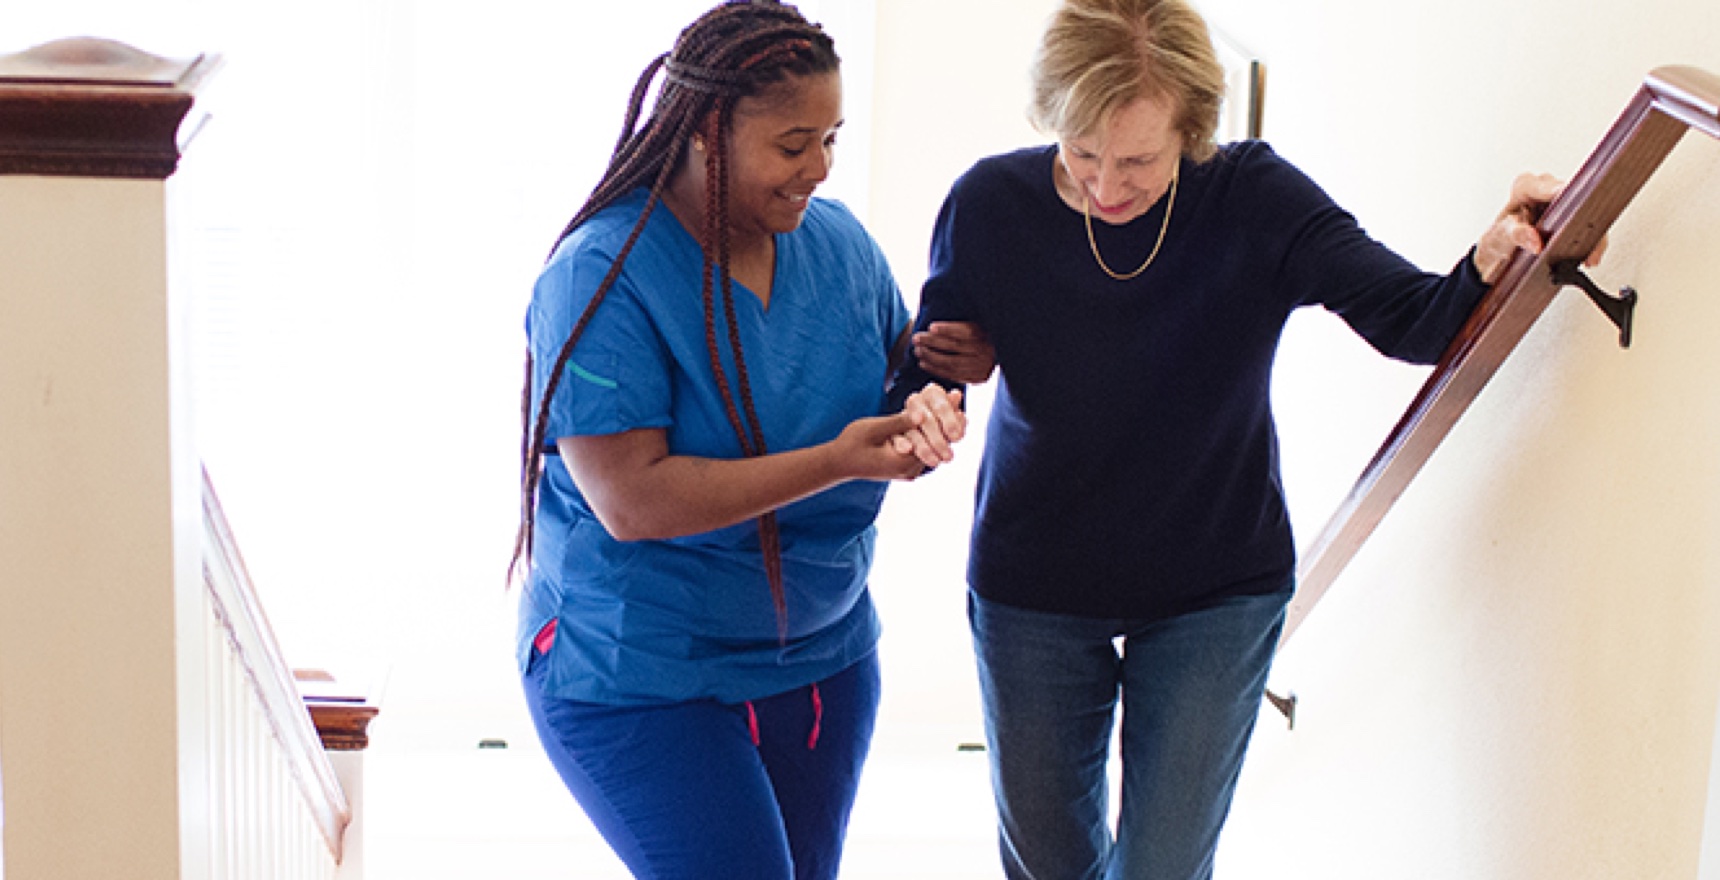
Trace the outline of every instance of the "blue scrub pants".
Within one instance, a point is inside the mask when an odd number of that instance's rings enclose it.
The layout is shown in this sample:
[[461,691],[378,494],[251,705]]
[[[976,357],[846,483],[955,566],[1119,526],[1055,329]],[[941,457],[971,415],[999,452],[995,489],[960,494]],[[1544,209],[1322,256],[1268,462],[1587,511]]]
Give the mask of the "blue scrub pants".
[[[1012,880],[1206,880],[1212,876],[1214,854],[1257,714],[1291,590],[1288,585],[1267,595],[1235,597],[1212,607],[1161,620],[1094,619],[1036,612],[988,602],[970,592],[969,613],[979,671],[1005,875]],[[1110,828],[1107,767],[1118,700],[1122,705],[1120,811],[1115,835]]]
[[847,825],[874,726],[880,695],[879,662],[876,653],[818,684],[742,704],[701,701],[645,706],[608,706],[545,697],[542,664],[535,656],[524,677],[526,699],[544,747],[562,779],[613,850],[638,880],[835,880]]

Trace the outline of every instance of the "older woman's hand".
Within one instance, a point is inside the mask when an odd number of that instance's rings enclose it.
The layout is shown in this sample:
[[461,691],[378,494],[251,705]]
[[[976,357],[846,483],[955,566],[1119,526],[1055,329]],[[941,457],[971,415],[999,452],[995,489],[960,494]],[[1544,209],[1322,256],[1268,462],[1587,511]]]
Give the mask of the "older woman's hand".
[[[1515,250],[1521,248],[1532,254],[1539,254],[1544,246],[1536,224],[1545,208],[1564,189],[1564,182],[1553,176],[1542,174],[1522,174],[1514,180],[1509,201],[1493,224],[1482,236],[1475,249],[1474,261],[1481,278],[1488,284],[1495,283]],[[1584,262],[1591,266],[1599,262],[1607,246],[1604,235]]]
[[930,383],[905,401],[904,411],[914,423],[915,429],[892,438],[893,447],[898,453],[915,455],[928,469],[953,460],[953,444],[964,436],[967,422],[965,413],[961,408],[962,391],[948,390],[934,383]]
[[945,379],[966,384],[979,384],[988,380],[995,366],[995,351],[987,335],[977,324],[966,322],[933,322],[923,331],[912,336],[913,353],[922,368]]

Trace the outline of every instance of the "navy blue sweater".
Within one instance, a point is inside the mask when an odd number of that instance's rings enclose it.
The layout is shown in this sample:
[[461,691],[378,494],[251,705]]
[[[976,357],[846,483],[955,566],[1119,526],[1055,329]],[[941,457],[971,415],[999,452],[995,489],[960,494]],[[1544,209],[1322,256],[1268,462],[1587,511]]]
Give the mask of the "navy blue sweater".
[[[1370,237],[1311,180],[1259,141],[1225,145],[1214,160],[1196,165],[1186,160],[1162,252],[1144,273],[1125,283],[1104,275],[1090,252],[1082,216],[1059,199],[1053,184],[1054,146],[1037,147],[981,160],[955,183],[938,218],[916,329],[936,320],[975,321],[991,336],[1000,370],[979,481],[967,577],[979,596],[1009,606],[1089,617],[1156,618],[1197,608],[1227,596],[1277,590],[1294,570],[1294,546],[1282,490],[1270,400],[1270,371],[1282,330],[1293,309],[1313,303],[1329,308],[1387,356],[1419,363],[1436,361],[1486,289],[1468,257],[1445,276],[1425,273]],[[1151,249],[1164,216],[1165,199],[1122,227],[1093,221],[1100,249],[1113,269],[1133,270]],[[910,362],[894,380],[894,402],[933,378]]]

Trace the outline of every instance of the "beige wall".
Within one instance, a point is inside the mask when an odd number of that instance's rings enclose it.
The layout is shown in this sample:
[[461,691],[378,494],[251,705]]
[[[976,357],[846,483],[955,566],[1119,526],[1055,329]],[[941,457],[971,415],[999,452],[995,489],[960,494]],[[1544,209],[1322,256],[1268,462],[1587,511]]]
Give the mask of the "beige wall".
[[[1720,222],[1720,143],[1691,134],[1615,226],[1610,257],[1594,275],[1603,286],[1635,285],[1642,293],[1634,348],[1622,352],[1605,320],[1574,291],[1562,295],[1448,440],[1281,659],[1274,685],[1299,693],[1303,711],[1294,734],[1265,714],[1222,851],[1221,875],[1327,878],[1671,878],[1696,876],[1702,853],[1720,671],[1720,398],[1709,387],[1720,366],[1720,299],[1712,256]],[[1450,266],[1490,218],[1519,170],[1572,175],[1652,67],[1681,62],[1720,72],[1720,21],[1710,0],[1670,0],[1656,4],[1525,2],[1376,3],[1371,0],[1237,0],[1205,4],[1213,22],[1267,63],[1266,136],[1387,242],[1431,270]],[[925,243],[942,192],[975,157],[1039,139],[1022,122],[1024,63],[1051,0],[881,0],[871,221],[911,298],[924,273]],[[1384,363],[1323,314],[1295,321],[1280,362],[1277,390],[1290,488],[1300,537],[1308,540],[1411,396],[1423,373]],[[919,621],[890,620],[892,652],[915,652],[914,637],[960,638],[951,602]],[[947,681],[966,711],[971,673],[958,668]],[[909,686],[930,690],[942,673],[928,672]]]
[[193,781],[202,720],[197,702],[181,698],[196,677],[197,643],[185,639],[183,604],[200,597],[196,464],[184,424],[182,366],[167,356],[177,317],[168,307],[167,188],[158,181],[0,176],[0,456],[0,756],[5,772],[4,873],[15,878],[202,880],[208,873],[180,855],[203,841],[195,801],[180,801],[180,784]]

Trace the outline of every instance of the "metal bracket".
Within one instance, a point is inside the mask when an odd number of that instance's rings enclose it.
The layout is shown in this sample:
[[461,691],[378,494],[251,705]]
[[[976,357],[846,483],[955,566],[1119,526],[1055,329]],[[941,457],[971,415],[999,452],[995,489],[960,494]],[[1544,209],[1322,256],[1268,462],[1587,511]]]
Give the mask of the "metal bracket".
[[1638,295],[1632,287],[1623,287],[1617,296],[1608,293],[1598,287],[1582,270],[1580,260],[1570,259],[1551,264],[1551,275],[1553,282],[1560,286],[1578,286],[1619,330],[1619,343],[1622,348],[1630,347],[1632,335],[1632,319]]
[[1294,692],[1284,696],[1280,696],[1268,689],[1264,692],[1266,699],[1285,716],[1288,728],[1293,731],[1298,700]]

